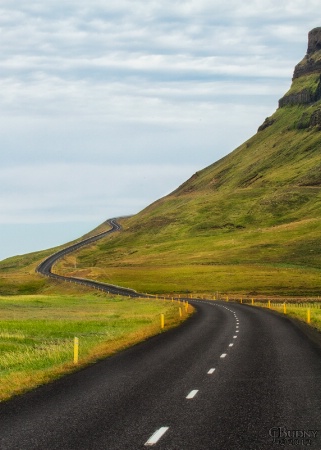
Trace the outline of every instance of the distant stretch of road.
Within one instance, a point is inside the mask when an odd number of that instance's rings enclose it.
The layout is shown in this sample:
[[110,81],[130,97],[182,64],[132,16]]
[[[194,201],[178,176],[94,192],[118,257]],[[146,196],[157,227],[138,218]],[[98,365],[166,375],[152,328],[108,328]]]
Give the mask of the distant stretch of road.
[[0,450],[136,450],[150,448],[165,450],[260,450],[304,448],[321,449],[321,347],[314,344],[288,319],[269,310],[233,303],[206,301],[192,301],[198,312],[177,328],[161,334],[78,372],[67,376],[24,395],[0,404]]
[[110,219],[106,222],[111,226],[111,229],[99,234],[80,241],[57,252],[50,256],[40,263],[40,264],[35,271],[41,274],[59,280],[72,282],[77,284],[86,285],[93,288],[102,290],[106,292],[133,297],[151,297],[145,294],[137,293],[135,290],[95,281],[73,277],[68,277],[59,275],[52,272],[53,265],[59,260],[68,254],[77,250],[80,248],[93,243],[114,232],[121,230],[121,228],[116,219]]

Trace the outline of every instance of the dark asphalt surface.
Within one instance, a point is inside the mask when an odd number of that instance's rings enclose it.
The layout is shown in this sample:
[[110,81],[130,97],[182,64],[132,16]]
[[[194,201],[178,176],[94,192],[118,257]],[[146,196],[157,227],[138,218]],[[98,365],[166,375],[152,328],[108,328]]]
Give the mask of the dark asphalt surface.
[[90,237],[64,248],[51,255],[41,262],[36,269],[36,272],[45,276],[58,280],[71,282],[76,284],[85,285],[108,293],[112,293],[132,297],[154,297],[146,294],[138,293],[132,289],[122,287],[96,281],[74,277],[68,277],[56,274],[52,270],[55,263],[68,254],[73,252],[83,247],[91,244],[101,239],[110,234],[121,230],[121,227],[115,218],[105,221],[111,228],[107,231],[101,233]]
[[[233,303],[200,301],[192,303],[198,308],[198,313],[178,328],[154,337],[121,353],[34,391],[0,404],[0,446],[1,450],[18,449],[137,450],[151,447],[166,450],[236,450],[292,448],[308,448],[321,449],[321,347],[310,340],[288,319],[263,309]],[[144,446],[153,434],[164,426],[165,432],[155,445]],[[198,391],[192,399],[185,398],[193,389]],[[216,369],[212,374],[207,373],[211,369]]]

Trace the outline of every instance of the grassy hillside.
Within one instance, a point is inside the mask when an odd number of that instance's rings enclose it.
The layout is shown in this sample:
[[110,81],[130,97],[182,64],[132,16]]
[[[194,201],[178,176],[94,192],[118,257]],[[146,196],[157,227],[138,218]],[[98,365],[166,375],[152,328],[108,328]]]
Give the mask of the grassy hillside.
[[318,295],[321,290],[321,133],[318,127],[301,126],[304,118],[305,123],[321,104],[317,102],[310,106],[298,105],[281,108],[265,121],[267,126],[225,158],[198,172],[171,194],[154,203],[137,215],[122,221],[123,231],[110,237],[90,248],[80,251],[75,259],[68,258],[59,265],[59,271],[110,281],[144,291],[155,292],[220,292],[259,293],[290,295]]
[[[65,287],[60,284],[39,276],[35,272],[36,268],[42,260],[64,247],[72,244],[84,239],[98,234],[108,230],[111,227],[105,222],[96,228],[80,238],[65,245],[42,251],[21,255],[14,256],[1,261],[0,262],[0,295],[13,295],[36,294],[51,292],[65,292]],[[67,286],[67,293],[70,289]]]
[[[280,101],[280,106],[271,117],[266,118],[256,134],[227,156],[195,174],[171,194],[157,201],[135,216],[121,220],[124,229],[107,237],[93,245],[67,257],[55,267],[58,272],[110,282],[151,293],[206,292],[282,295],[319,295],[321,291],[321,74],[319,42],[320,28],[309,33],[309,54],[296,66],[294,78],[290,89]],[[42,292],[53,287],[33,273],[34,268],[45,253],[25,256],[0,263],[0,293]],[[94,233],[103,230],[100,226]]]

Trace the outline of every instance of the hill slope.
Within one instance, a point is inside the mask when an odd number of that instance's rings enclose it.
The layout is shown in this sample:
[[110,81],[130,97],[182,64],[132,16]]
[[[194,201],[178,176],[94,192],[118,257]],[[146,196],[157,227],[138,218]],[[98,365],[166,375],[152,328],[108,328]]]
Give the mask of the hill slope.
[[273,115],[265,120],[255,135],[227,156],[195,174],[171,194],[157,201],[135,216],[122,220],[123,231],[104,240],[67,258],[56,267],[59,272],[112,282],[142,291],[155,292],[223,292],[283,294],[318,294],[321,290],[321,227],[320,223],[321,211],[321,27],[310,31],[307,54],[295,69],[291,87],[279,102],[279,107]]
[[[290,294],[317,294],[321,289],[321,249],[320,245],[321,233],[320,219],[321,213],[321,28],[310,31],[308,53],[295,69],[291,88],[279,102],[279,107],[273,115],[265,120],[255,135],[226,157],[195,174],[170,195],[157,201],[135,216],[123,221],[124,230],[120,236],[114,236],[80,253],[77,258],[77,270],[72,272],[153,292],[198,291],[255,292]],[[71,264],[67,259],[58,270],[70,273]]]

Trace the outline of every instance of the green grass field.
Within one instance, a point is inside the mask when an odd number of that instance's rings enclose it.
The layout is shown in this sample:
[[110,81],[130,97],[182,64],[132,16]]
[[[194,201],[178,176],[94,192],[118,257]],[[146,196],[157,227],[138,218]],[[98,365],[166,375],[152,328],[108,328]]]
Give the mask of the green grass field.
[[[312,302],[299,300],[287,302],[283,302],[279,301],[277,302],[272,299],[270,302],[270,309],[278,312],[278,313],[286,315],[303,322],[307,323],[319,331],[321,331],[321,303],[319,299]],[[267,301],[260,301],[254,300],[254,305],[260,307],[269,308]],[[249,304],[252,302],[248,299],[245,302]]]
[[[321,311],[320,307],[321,306],[317,307],[314,305],[309,305],[311,306],[304,304],[306,305],[301,305],[300,307],[296,307],[288,305],[286,305],[286,314],[287,314],[294,318],[307,323],[307,310],[310,309],[310,325],[317,329],[321,332]],[[282,312],[282,307],[281,309],[281,314]]]
[[[150,336],[160,332],[160,313],[165,314],[165,329],[178,325],[181,321],[179,316],[177,302],[158,300],[134,299],[107,296],[102,294],[72,295],[58,295],[33,295],[0,297],[0,401],[56,378],[75,369],[73,361],[73,337],[79,337],[79,363],[77,367],[86,365],[145,339]],[[183,319],[189,315],[184,311]]]

